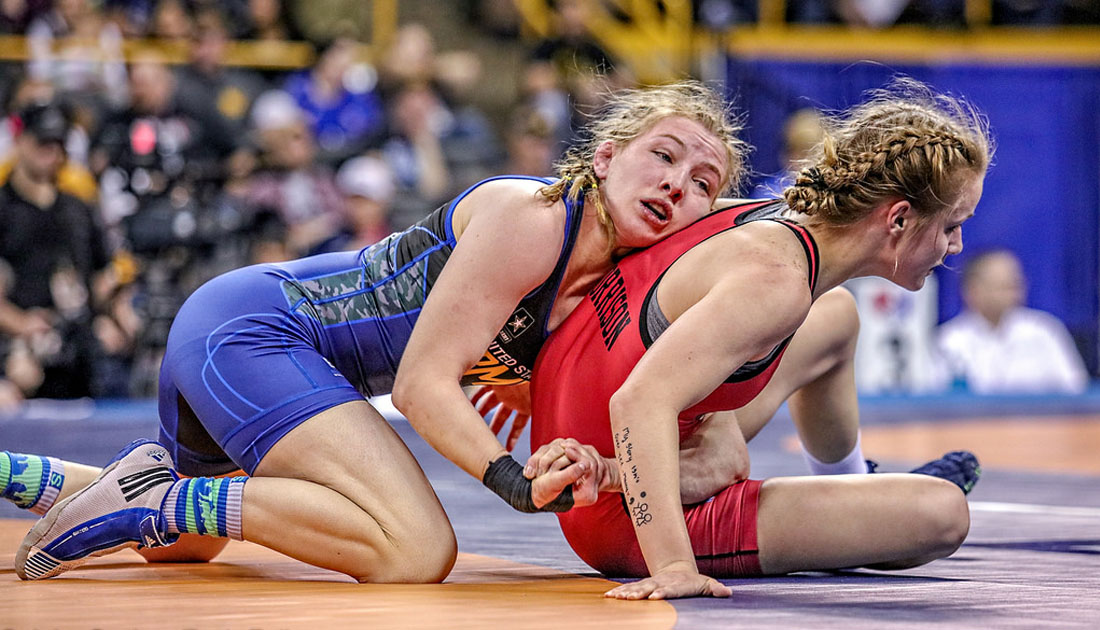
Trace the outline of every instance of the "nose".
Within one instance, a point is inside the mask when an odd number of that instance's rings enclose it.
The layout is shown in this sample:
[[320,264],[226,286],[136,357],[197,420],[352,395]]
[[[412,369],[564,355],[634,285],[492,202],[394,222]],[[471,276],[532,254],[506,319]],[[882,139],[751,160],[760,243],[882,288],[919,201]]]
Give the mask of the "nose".
[[962,229],[960,225],[953,233],[948,245],[947,255],[955,255],[960,253],[963,249]]
[[662,185],[662,189],[667,193],[673,202],[678,202],[683,196],[683,192],[684,188],[682,184],[674,178],[671,178]]

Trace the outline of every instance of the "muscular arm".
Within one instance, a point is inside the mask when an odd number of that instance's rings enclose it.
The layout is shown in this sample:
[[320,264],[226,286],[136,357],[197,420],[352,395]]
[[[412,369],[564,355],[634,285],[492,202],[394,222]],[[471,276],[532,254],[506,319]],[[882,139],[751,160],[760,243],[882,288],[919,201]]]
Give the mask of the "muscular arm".
[[[734,483],[746,479],[749,473],[749,459],[746,445],[733,412],[718,412],[713,414],[686,440],[680,443],[679,457],[681,502],[686,505],[703,502]],[[540,446],[529,459],[525,475],[532,478],[547,471],[554,458],[550,455],[559,451],[552,442]],[[599,492],[623,492],[621,475],[616,473],[600,483]],[[604,463],[600,470],[618,471],[618,463],[615,457],[601,458]]]
[[482,357],[489,344],[521,298],[549,275],[556,261],[563,237],[564,216],[534,196],[534,187],[504,181],[485,184],[466,197],[455,212],[456,233],[460,233],[458,244],[437,280],[410,337],[399,368],[393,392],[393,403],[409,420],[411,425],[430,445],[476,479],[482,479],[490,462],[507,453],[462,391],[459,382],[465,371]]
[[798,327],[810,305],[806,283],[805,259],[793,239],[764,231],[752,243],[736,235],[714,237],[680,260],[661,282],[677,281],[658,297],[671,314],[680,313],[671,326],[645,354],[610,402],[611,423],[625,498],[651,579],[615,589],[612,595],[628,597],[674,597],[716,593],[716,583],[698,574],[681,506],[677,422],[678,414],[706,397],[739,366],[767,351]]

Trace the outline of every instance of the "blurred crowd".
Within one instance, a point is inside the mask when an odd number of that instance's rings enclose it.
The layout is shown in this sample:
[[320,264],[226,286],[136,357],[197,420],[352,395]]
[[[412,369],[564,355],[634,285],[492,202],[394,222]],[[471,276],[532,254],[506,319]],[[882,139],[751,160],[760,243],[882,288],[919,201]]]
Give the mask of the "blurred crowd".
[[[311,42],[317,53],[309,67],[285,72],[257,71],[225,63],[234,40],[297,40],[301,33],[279,0],[28,0],[0,3],[2,29],[27,36],[28,60],[3,67],[5,122],[0,131],[0,409],[27,398],[122,397],[151,395],[171,319],[186,296],[204,280],[234,267],[369,245],[394,230],[405,228],[480,179],[502,172],[548,176],[582,114],[617,76],[608,55],[584,37],[570,34],[578,16],[562,10],[562,36],[531,43],[517,99],[507,116],[490,117],[472,101],[483,79],[477,56],[463,51],[439,54],[430,30],[415,22],[400,26],[387,49],[367,55],[361,42],[349,34]],[[128,37],[173,41],[187,49],[187,63],[170,63],[155,45],[125,51]]]
[[[552,20],[549,35],[539,40],[522,39],[513,0],[469,0],[459,3],[479,37],[511,38],[526,49],[512,104],[505,115],[485,113],[475,98],[485,82],[479,57],[468,51],[438,52],[432,33],[420,23],[402,23],[385,49],[367,53],[356,31],[306,38],[297,12],[280,0],[5,0],[0,3],[0,33],[26,36],[28,58],[0,65],[0,98],[6,119],[0,131],[0,413],[27,398],[125,397],[153,395],[161,352],[175,311],[190,292],[214,275],[239,266],[362,247],[411,224],[480,179],[501,172],[545,176],[604,94],[635,82],[588,31],[590,3],[583,0],[547,0]],[[916,19],[945,24],[961,17],[963,0],[924,0],[876,2],[818,0],[786,3],[790,21],[884,24]],[[258,70],[226,63],[234,41],[308,41],[317,52],[309,67],[288,71]],[[995,0],[994,21],[1094,21],[1097,3]],[[756,0],[696,0],[696,17],[714,24],[756,20]],[[158,46],[127,47],[143,37],[186,49],[185,63],[170,62]]]

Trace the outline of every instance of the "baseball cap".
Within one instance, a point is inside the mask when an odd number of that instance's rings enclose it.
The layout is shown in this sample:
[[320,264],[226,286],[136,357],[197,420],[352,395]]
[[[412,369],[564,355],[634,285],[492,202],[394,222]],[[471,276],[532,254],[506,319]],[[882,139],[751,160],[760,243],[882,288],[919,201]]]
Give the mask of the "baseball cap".
[[59,142],[64,143],[68,135],[70,128],[68,117],[65,112],[60,106],[53,104],[35,104],[24,109],[19,115],[22,125],[22,130],[32,134],[39,142]]
[[396,187],[392,170],[385,161],[374,157],[364,156],[348,160],[342,165],[336,175],[336,183],[339,190],[345,195],[362,197],[376,201],[385,202],[391,201],[394,196]]
[[291,94],[282,90],[268,90],[257,97],[253,104],[251,118],[253,127],[261,132],[286,128],[302,122],[305,118],[300,106]]

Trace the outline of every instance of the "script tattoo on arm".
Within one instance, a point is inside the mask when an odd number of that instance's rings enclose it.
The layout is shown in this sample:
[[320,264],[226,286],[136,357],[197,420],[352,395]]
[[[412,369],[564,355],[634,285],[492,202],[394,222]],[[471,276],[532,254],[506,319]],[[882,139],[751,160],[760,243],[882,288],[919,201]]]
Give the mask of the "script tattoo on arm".
[[[617,431],[614,435],[615,448],[621,476],[623,493],[626,498],[629,513],[634,520],[637,527],[647,524],[653,519],[649,511],[648,503],[644,502],[647,493],[640,487],[641,480],[636,466],[633,462],[633,446],[630,440],[630,427],[624,427],[621,432]],[[637,497],[634,490],[638,490]]]

